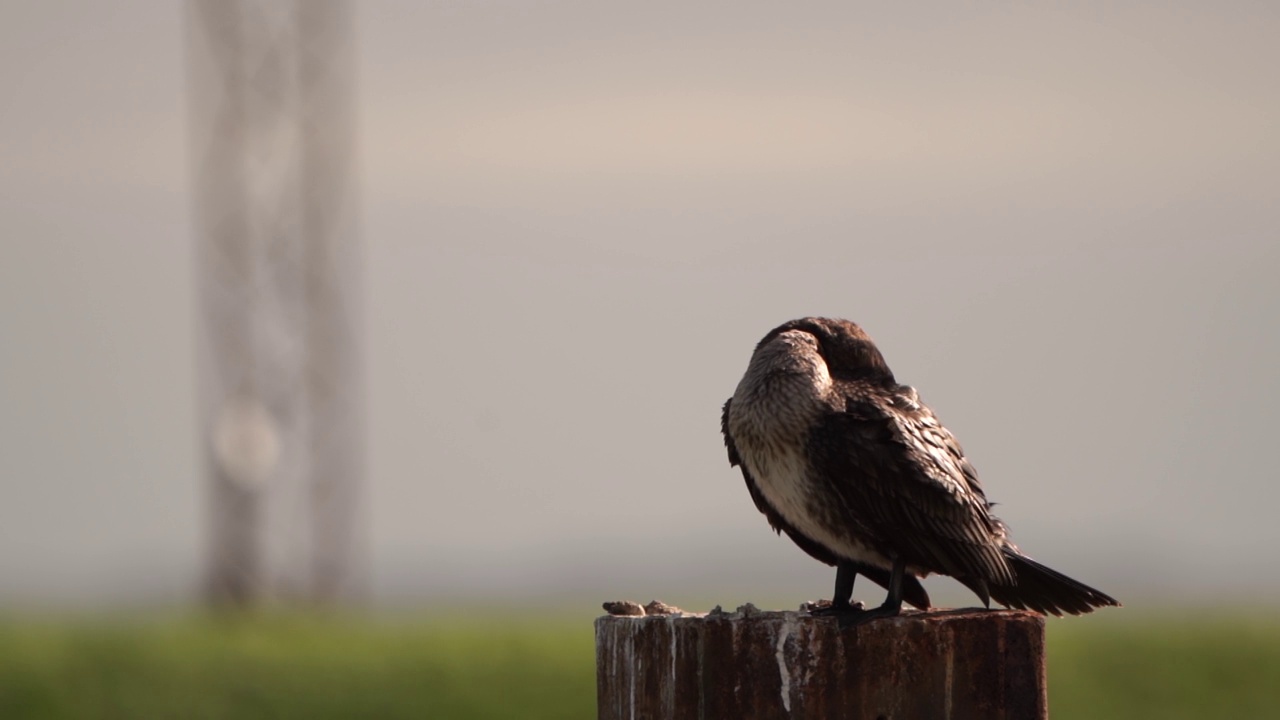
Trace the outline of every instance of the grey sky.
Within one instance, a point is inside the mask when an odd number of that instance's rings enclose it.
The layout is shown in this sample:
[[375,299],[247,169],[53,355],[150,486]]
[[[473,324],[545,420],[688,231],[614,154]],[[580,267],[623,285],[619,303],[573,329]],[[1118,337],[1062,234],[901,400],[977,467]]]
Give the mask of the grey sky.
[[[1280,288],[1279,10],[1266,3],[996,6],[981,4],[682,4],[365,2],[358,5],[362,195],[371,461],[366,517],[378,598],[560,595],[797,601],[829,593],[829,572],[768,531],[720,446],[718,415],[760,334],[790,317],[823,313],[857,320],[877,339],[900,380],[915,385],[964,444],[1023,549],[1122,598],[1217,598],[1220,584],[1278,599],[1274,407],[1280,402]],[[181,10],[170,2],[6,4],[0,11],[0,578],[0,602],[178,599],[193,596],[201,568],[204,524],[194,393],[192,269]]]

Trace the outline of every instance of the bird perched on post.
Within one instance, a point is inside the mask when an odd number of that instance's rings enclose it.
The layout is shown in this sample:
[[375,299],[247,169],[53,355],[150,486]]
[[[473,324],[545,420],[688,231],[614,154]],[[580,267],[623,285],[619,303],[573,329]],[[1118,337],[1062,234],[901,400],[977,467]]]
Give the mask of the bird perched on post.
[[[811,557],[838,568],[832,605],[816,612],[838,615],[846,625],[899,614],[903,601],[925,610],[931,603],[919,580],[932,572],[952,576],[977,594],[988,607],[992,599],[1003,605],[1057,615],[1086,613],[1103,606],[1119,606],[1115,599],[1030,559],[1009,540],[1006,525],[994,515],[975,471],[956,440],[909,386],[898,384],[878,349],[860,326],[845,320],[809,317],[785,323],[769,332],[757,345],[742,379],[723,409],[722,428],[731,466],[740,466],[753,501],[777,532],[785,533]],[[850,601],[856,574],[861,574],[889,590],[883,605],[866,611]]]

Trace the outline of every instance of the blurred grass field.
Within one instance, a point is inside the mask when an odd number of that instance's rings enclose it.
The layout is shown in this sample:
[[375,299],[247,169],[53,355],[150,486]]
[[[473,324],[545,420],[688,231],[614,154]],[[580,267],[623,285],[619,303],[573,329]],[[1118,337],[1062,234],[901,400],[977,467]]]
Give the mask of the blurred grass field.
[[[591,617],[495,612],[490,616],[373,617],[267,614],[248,617],[176,616],[160,619],[0,619],[0,718],[232,718],[250,720],[257,718],[591,718],[595,716],[594,651]],[[1050,709],[1055,720],[1078,718],[1280,718],[1280,617],[1189,611],[1148,620],[1089,619],[1049,623]]]

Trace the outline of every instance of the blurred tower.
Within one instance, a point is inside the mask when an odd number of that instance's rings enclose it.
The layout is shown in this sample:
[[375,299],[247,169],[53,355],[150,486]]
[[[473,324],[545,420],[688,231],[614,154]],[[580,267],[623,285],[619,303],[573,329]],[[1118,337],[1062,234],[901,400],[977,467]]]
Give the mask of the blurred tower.
[[328,601],[352,596],[363,583],[357,505],[363,469],[362,396],[358,365],[358,256],[354,228],[353,145],[353,62],[350,6],[340,0],[189,0],[187,18],[197,274],[202,322],[198,335],[201,428],[207,451],[211,531],[207,594],[216,603],[245,604],[266,597]]

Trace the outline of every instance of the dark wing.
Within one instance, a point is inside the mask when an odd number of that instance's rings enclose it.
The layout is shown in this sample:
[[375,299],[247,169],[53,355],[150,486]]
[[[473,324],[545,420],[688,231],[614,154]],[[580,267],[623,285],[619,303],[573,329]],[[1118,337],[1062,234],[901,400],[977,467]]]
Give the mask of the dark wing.
[[992,516],[975,472],[954,437],[938,421],[930,409],[919,402],[913,389],[900,385],[889,391],[868,385],[838,381],[836,388],[844,402],[843,412],[830,412],[810,434],[811,453],[820,476],[831,479],[842,502],[847,521],[885,554],[903,557],[909,564],[956,577],[988,601],[987,583],[1013,585],[1014,577],[1003,554],[1004,526]]
[[[799,532],[769,505],[742,461],[728,428],[728,420],[732,398],[723,405],[721,426],[730,464],[740,468],[751,497],[758,510],[765,515],[771,528],[778,533],[786,533],[791,540],[807,554],[819,561],[830,566],[836,566],[841,559],[833,552]],[[904,600],[920,609],[929,609],[931,605],[926,591],[915,576],[908,574],[903,581]],[[859,573],[887,589],[890,581],[889,570],[855,563]]]

